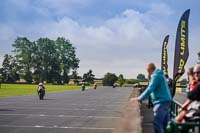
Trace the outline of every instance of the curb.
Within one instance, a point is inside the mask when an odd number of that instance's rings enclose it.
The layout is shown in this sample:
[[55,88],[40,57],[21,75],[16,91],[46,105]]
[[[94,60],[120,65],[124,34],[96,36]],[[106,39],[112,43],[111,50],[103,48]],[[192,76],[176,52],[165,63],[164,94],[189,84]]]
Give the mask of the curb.
[[[113,133],[140,133],[142,132],[141,123],[140,106],[139,102],[130,102],[128,101],[123,112],[122,111],[122,115],[120,119],[119,124]],[[137,97],[139,93],[139,89],[138,88],[134,88],[129,98],[129,99],[133,97]]]

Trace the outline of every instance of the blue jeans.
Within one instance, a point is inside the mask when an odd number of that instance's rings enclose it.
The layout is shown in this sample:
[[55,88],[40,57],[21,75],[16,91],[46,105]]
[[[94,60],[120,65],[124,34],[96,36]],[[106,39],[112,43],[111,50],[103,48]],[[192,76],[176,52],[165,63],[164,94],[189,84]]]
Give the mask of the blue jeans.
[[159,103],[154,105],[153,109],[154,115],[154,127],[155,133],[164,133],[165,129],[167,125],[170,120],[169,107],[170,109],[171,102],[169,101],[170,102],[165,102]]

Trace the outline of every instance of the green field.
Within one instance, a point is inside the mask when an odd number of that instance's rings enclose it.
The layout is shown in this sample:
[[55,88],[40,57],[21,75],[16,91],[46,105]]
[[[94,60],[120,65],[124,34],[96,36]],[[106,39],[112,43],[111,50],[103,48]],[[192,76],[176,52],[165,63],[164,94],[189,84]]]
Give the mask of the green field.
[[[0,97],[13,96],[19,96],[31,94],[37,94],[36,89],[37,91],[37,85],[29,84],[2,84],[1,86],[0,93]],[[64,85],[54,85],[49,84],[45,85],[46,89],[46,93],[55,92],[59,92],[73,90],[80,90],[81,88],[80,86]]]

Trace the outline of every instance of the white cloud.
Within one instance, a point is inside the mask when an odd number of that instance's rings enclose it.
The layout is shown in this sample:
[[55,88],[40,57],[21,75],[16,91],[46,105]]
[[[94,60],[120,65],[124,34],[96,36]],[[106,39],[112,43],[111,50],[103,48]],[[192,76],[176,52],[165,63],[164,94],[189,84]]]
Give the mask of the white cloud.
[[[142,14],[133,10],[126,10],[121,14],[117,15],[113,18],[106,20],[102,25],[94,26],[88,26],[82,25],[74,20],[67,17],[65,17],[59,21],[39,24],[34,25],[23,30],[22,36],[26,36],[34,41],[40,37],[48,37],[54,39],[59,36],[63,36],[69,39],[77,47],[78,55],[81,61],[80,68],[80,74],[84,73],[88,69],[95,69],[97,73],[96,76],[101,77],[107,72],[123,73],[127,75],[124,75],[130,77],[134,75],[131,71],[137,63],[140,68],[144,67],[140,59],[145,58],[140,55],[142,51],[148,51],[149,54],[149,43],[153,49],[155,44],[159,43],[158,42],[155,37],[152,36],[151,32],[145,27],[145,23],[142,22]],[[90,67],[86,66],[90,64]],[[88,60],[91,62],[89,64]],[[149,55],[145,55],[148,57]],[[9,32],[12,33],[12,31]]]
[[[107,72],[116,72],[117,74],[124,73],[126,77],[136,77],[136,73],[140,72],[141,68],[143,68],[143,74],[145,71],[145,66],[148,61],[156,61],[158,57],[159,60],[158,54],[160,57],[160,51],[155,51],[160,45],[160,37],[158,40],[158,36],[153,36],[150,28],[146,27],[146,23],[142,20],[146,19],[145,15],[130,9],[125,11],[121,14],[107,20],[101,25],[95,26],[88,26],[82,25],[74,20],[66,17],[62,19],[58,22],[54,22],[48,23],[39,28],[39,29],[43,31],[43,36],[46,37],[55,38],[59,36],[63,36],[67,38],[76,45],[79,57],[81,61],[79,70],[81,74],[91,69],[96,71],[96,76],[101,77]],[[134,68],[137,64],[138,68]],[[130,71],[136,71],[134,72]]]
[[[152,36],[151,31],[147,29],[145,24],[142,19],[141,14],[133,10],[126,10],[125,12],[119,15],[104,22],[104,24],[97,26],[85,26],[80,24],[74,20],[71,19],[66,17],[62,19],[58,22],[53,22],[45,24],[44,24],[42,28],[40,26],[40,30],[44,30],[43,31],[44,36],[56,37],[62,35],[60,36],[65,36],[67,37],[73,42],[79,46],[88,46],[97,48],[102,47],[104,48],[112,46],[132,46],[136,47],[143,48],[142,44],[143,45],[147,44],[147,42],[153,45],[158,43],[158,41]],[[140,39],[142,35],[143,39]]]

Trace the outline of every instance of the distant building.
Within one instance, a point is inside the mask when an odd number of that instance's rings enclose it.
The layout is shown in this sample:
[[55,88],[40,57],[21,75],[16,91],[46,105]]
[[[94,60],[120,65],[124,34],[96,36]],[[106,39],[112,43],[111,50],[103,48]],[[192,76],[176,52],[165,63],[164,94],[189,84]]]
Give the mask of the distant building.
[[[73,85],[77,84],[80,85],[86,82],[83,82],[83,79],[70,79],[68,84]],[[94,83],[96,83],[97,84],[97,86],[103,86],[103,80],[102,79],[94,79]],[[86,84],[87,84],[87,83]]]

